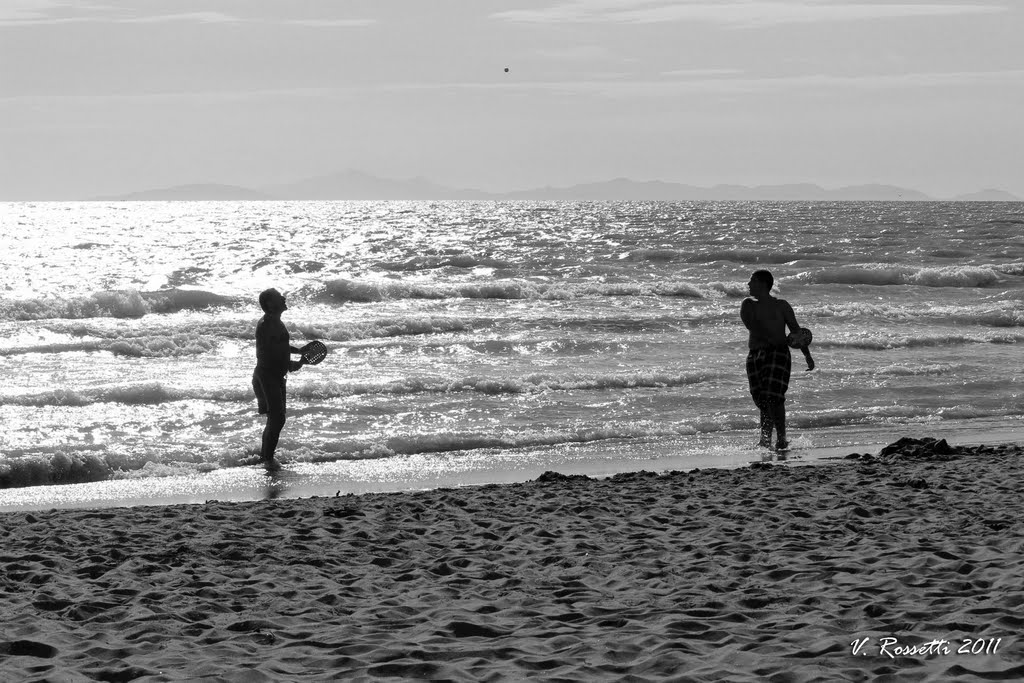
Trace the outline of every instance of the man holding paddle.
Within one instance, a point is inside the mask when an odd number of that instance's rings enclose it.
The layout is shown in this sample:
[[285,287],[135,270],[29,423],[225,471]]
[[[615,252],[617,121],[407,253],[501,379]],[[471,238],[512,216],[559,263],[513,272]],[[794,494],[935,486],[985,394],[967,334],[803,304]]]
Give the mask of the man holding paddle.
[[269,471],[279,467],[273,456],[286,419],[286,374],[290,371],[296,371],[306,363],[305,357],[295,362],[290,359],[291,354],[302,354],[303,350],[290,345],[289,334],[280,316],[287,308],[285,297],[274,288],[263,291],[259,296],[259,303],[265,315],[258,322],[255,333],[257,362],[252,381],[258,404],[259,413],[268,417],[262,436],[260,459]]

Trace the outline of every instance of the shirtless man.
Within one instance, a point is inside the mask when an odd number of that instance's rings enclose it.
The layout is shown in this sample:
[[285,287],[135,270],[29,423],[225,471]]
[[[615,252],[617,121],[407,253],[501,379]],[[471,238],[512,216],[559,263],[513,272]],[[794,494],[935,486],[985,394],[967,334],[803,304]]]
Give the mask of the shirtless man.
[[[777,436],[776,450],[781,451],[788,449],[785,422],[785,396],[790,378],[792,360],[788,345],[786,327],[793,333],[800,329],[792,307],[787,301],[773,297],[770,293],[774,283],[773,275],[767,270],[759,270],[753,273],[748,284],[750,296],[742,302],[740,314],[742,321],[750,333],[748,345],[749,351],[746,361],[746,369],[751,395],[760,413],[760,435],[759,446],[770,448],[773,426]],[[809,367],[814,368],[810,360]]]
[[286,373],[303,367],[303,360],[292,361],[289,354],[301,354],[301,350],[290,345],[288,332],[280,317],[287,308],[285,297],[275,289],[267,289],[260,294],[259,303],[265,314],[258,323],[255,332],[257,364],[253,374],[252,385],[257,398],[259,413],[267,415],[267,423],[263,431],[260,458],[269,471],[277,467],[274,455],[286,418]]

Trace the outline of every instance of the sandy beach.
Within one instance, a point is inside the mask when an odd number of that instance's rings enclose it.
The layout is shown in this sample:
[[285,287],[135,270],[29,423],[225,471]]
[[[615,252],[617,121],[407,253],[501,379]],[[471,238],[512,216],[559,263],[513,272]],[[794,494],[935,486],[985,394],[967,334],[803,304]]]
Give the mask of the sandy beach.
[[6,513],[1,515],[0,680],[215,681],[352,680],[394,677],[427,680],[687,680],[702,681],[1019,680],[1024,677],[1024,655],[1019,640],[1024,600],[1024,498],[1020,494],[1023,448],[1018,445],[957,447],[927,440],[905,442],[884,455],[852,457],[828,466],[766,464],[735,470],[621,474],[603,480],[549,473],[532,482],[416,492],[207,504]]

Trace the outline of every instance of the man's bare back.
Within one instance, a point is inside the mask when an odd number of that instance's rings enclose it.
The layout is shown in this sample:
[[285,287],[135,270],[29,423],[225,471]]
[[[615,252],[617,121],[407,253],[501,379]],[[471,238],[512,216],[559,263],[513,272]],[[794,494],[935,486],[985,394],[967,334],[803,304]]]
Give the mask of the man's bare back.
[[765,292],[758,298],[747,298],[741,306],[741,318],[750,333],[748,345],[748,349],[754,349],[787,345],[787,326],[792,333],[799,329],[793,309],[787,301],[773,297]]

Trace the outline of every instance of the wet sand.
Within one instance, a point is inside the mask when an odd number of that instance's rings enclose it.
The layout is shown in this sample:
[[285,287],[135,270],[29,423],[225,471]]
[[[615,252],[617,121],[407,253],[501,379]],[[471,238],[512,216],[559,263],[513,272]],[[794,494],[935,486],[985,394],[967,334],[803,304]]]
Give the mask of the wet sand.
[[621,474],[605,479],[549,474],[527,483],[339,497],[0,513],[0,680],[281,681],[391,677],[463,680],[777,680],[1018,680],[1024,677],[1024,654],[1019,641],[1024,601],[1024,508],[1021,445],[953,447],[927,440],[904,444],[886,456],[850,458],[829,466],[764,465],[732,470]]

